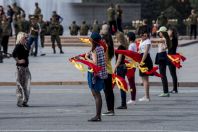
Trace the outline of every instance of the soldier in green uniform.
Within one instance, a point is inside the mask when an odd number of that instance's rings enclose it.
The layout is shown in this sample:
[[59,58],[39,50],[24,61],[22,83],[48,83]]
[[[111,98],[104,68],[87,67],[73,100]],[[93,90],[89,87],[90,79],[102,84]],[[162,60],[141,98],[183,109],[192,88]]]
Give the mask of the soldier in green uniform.
[[46,24],[43,20],[43,15],[40,15],[39,18],[39,22],[41,30],[40,32],[41,46],[43,48],[44,48],[45,34],[47,29],[45,28],[47,28],[46,25]]
[[3,48],[3,52],[6,57],[8,57],[8,43],[11,30],[11,26],[6,16],[3,16],[1,23],[2,31],[2,40],[1,44]]
[[61,55],[62,54],[65,52],[62,51],[62,47],[61,43],[60,36],[59,37],[61,27],[59,22],[57,21],[55,17],[52,17],[52,19],[50,25],[50,31],[52,46],[54,54],[56,53],[55,45],[55,41],[56,41],[58,46],[60,50]]
[[157,22],[159,29],[161,26],[165,26],[166,27],[168,22],[168,18],[165,16],[164,12],[161,12],[161,15],[157,18]]
[[76,36],[77,34],[78,36],[79,27],[76,23],[76,21],[73,21],[71,25],[70,27],[69,25],[70,35]]
[[14,15],[17,16],[18,15],[25,14],[25,12],[22,8],[18,6],[16,2],[14,4],[13,2],[12,9],[14,11]]
[[36,16],[40,16],[41,14],[41,10],[38,3],[36,1],[35,6],[34,15]]
[[30,28],[30,22],[29,21],[25,19],[25,14],[23,14],[21,18],[21,27],[22,27],[21,31],[27,33],[28,35]]
[[94,22],[92,28],[92,32],[95,32],[100,33],[100,25],[99,25],[97,20],[94,20]]
[[19,15],[16,16],[14,15],[13,23],[15,32],[15,36],[17,36],[17,35],[22,29],[21,16]]
[[112,35],[117,32],[116,16],[116,12],[114,8],[114,6],[112,3],[108,9],[107,8],[107,13],[108,23],[110,27],[110,30]]
[[192,38],[192,34],[194,34],[194,39],[196,39],[197,35],[197,28],[198,16],[195,12],[194,8],[192,11],[191,9],[191,15],[189,16],[190,24],[190,40]]
[[80,27],[80,35],[84,36],[88,35],[89,28],[87,24],[86,25],[86,21],[83,21],[81,26]]

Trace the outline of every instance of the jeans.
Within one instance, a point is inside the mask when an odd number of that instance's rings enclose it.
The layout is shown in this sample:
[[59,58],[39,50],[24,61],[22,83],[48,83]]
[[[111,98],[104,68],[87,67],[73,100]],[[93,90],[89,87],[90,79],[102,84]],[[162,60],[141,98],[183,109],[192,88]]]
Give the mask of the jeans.
[[34,41],[35,47],[35,51],[34,56],[37,56],[38,48],[38,37],[36,37],[30,36],[28,42],[28,48],[31,49],[31,45],[32,45]]

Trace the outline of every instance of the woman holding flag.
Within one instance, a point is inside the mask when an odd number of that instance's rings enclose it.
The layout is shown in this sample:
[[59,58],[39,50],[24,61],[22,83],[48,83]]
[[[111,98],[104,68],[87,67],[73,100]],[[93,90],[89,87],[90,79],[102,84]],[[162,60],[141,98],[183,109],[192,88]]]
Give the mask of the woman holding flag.
[[[119,76],[123,78],[125,78],[127,71],[127,69],[125,63],[125,56],[121,54],[117,54],[116,52],[115,56],[116,54],[116,62],[114,70],[114,74],[115,73]],[[119,44],[118,50],[126,50],[128,46],[127,40],[126,39],[123,33],[122,32],[118,32],[116,35],[117,40]],[[117,107],[117,109],[127,109],[126,98],[126,92],[124,90],[120,89],[121,97],[121,106]]]
[[104,48],[100,45],[101,37],[98,33],[94,32],[93,32],[90,37],[90,42],[91,40],[92,46],[90,52],[86,53],[85,58],[87,61],[92,63],[102,68],[96,75],[94,72],[89,71],[87,76],[89,88],[90,88],[93,96],[95,100],[96,108],[96,116],[88,120],[89,121],[101,121],[101,117],[102,101],[101,95],[100,91],[104,89],[105,87],[104,78],[105,80],[108,76],[105,61],[105,55]]
[[[140,63],[139,69],[147,69],[149,72],[153,67],[153,63],[149,53],[151,47],[151,43],[148,32],[146,30],[144,31],[143,31],[141,35],[140,34],[141,38],[141,39],[139,47],[139,53],[141,54],[142,58],[141,62]],[[145,93],[144,97],[140,98],[139,101],[149,102],[150,101],[149,86],[149,75],[144,72],[145,71],[140,70],[140,73],[139,73],[142,78],[143,85],[144,87]]]

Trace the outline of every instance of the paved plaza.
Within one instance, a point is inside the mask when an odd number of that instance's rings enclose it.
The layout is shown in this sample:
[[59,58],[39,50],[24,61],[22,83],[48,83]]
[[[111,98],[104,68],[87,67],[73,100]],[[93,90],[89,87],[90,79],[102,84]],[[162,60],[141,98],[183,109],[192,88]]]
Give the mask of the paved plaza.
[[[184,88],[179,88],[179,94],[174,94],[167,98],[158,97],[157,95],[162,91],[162,87],[151,87],[151,102],[147,103],[137,102],[137,105],[128,105],[128,110],[115,110],[115,116],[102,116],[102,122],[87,122],[88,119],[94,115],[95,109],[94,100],[90,93],[90,90],[84,85],[79,85],[65,86],[33,86],[31,90],[30,102],[29,103],[30,107],[26,108],[18,108],[16,104],[15,87],[0,87],[0,131],[11,131],[13,132],[18,131],[22,132],[26,130],[31,131],[67,131],[71,132],[76,131],[82,131],[86,132],[90,131],[119,132],[123,131],[140,132],[197,132],[198,128],[198,97],[197,99],[198,89],[190,87]],[[120,105],[120,96],[119,91],[116,87],[114,90],[115,94],[115,107]],[[137,88],[137,98],[142,97],[143,95],[143,89],[141,86]],[[106,103],[104,100],[104,95],[102,91],[103,101],[103,113],[106,109]]]

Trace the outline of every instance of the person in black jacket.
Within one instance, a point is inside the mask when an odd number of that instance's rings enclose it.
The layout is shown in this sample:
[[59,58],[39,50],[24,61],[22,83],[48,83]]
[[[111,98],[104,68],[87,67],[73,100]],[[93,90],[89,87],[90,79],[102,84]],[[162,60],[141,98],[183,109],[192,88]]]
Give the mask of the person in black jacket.
[[28,60],[29,53],[29,49],[27,43],[27,34],[23,32],[19,32],[17,36],[16,43],[16,45],[14,49],[12,54],[14,59],[16,60],[17,72],[16,77],[17,77],[16,81],[17,85],[16,93],[17,99],[17,106],[20,107],[28,107],[28,103],[30,91],[30,85],[31,75],[28,67],[29,63],[29,58]]
[[[173,55],[177,54],[176,53],[177,48],[178,44],[178,40],[177,33],[176,29],[172,28],[171,27],[168,31],[168,33],[172,43],[172,47],[168,50],[168,54]],[[169,61],[168,66],[170,71],[171,77],[172,75],[173,85],[173,90],[169,92],[172,93],[178,93],[177,85],[178,83],[176,71],[176,67],[170,62]]]

